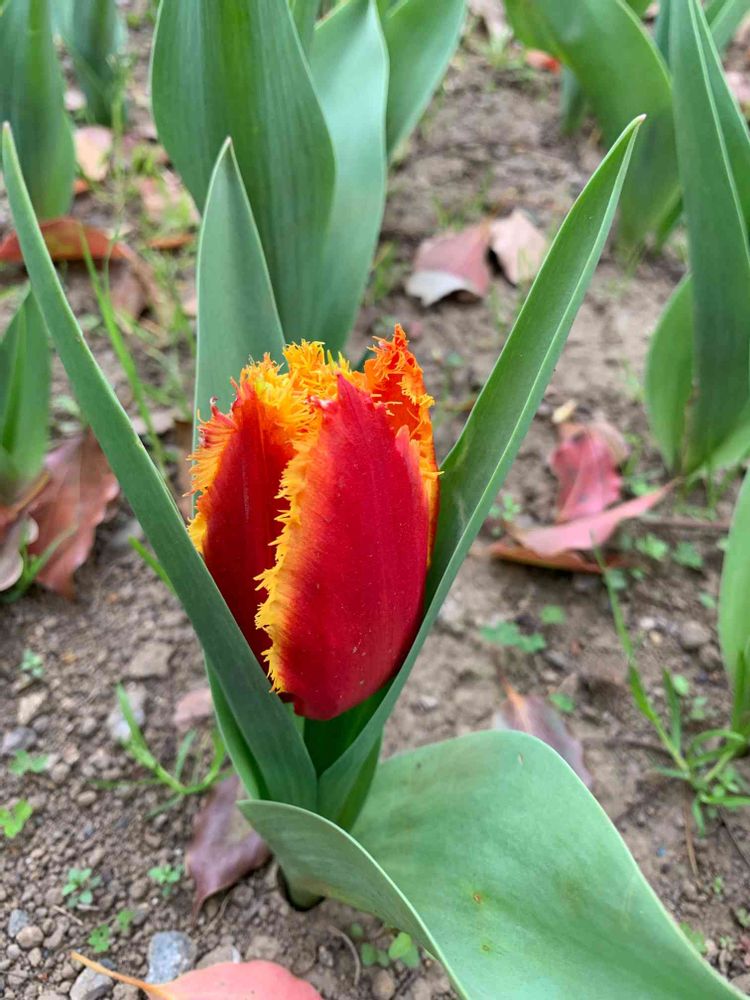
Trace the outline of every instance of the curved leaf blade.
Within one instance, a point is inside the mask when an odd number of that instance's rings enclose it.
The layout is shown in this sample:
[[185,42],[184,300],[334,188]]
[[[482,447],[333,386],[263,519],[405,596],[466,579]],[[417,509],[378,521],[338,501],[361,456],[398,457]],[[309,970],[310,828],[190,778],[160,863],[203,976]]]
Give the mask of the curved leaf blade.
[[308,333],[316,310],[321,278],[318,267],[319,251],[325,237],[333,191],[335,165],[330,139],[287,2],[276,0],[216,0],[210,4],[162,0],[155,36],[151,72],[153,110],[159,136],[201,211],[216,159],[227,136],[233,139],[235,153],[261,239],[286,339],[299,340]]
[[535,1000],[557,997],[668,1000],[728,1000],[739,995],[703,962],[659,902],[603,810],[561,758],[542,742],[518,732],[482,732],[393,757],[380,767],[367,802],[351,836],[320,817],[296,808],[261,802],[246,802],[240,806],[277,855],[284,871],[295,886],[374,912],[387,924],[406,930],[442,962],[461,996],[475,1000],[495,1000],[500,995]]
[[735,508],[722,571],[718,622],[719,636],[725,667],[734,685],[750,636],[750,474],[746,474]]
[[64,108],[64,86],[53,41],[49,0],[13,0],[0,7],[0,123],[8,121],[14,130],[20,163],[35,211],[42,219],[64,214],[70,205],[75,171],[75,156],[71,129]]
[[217,672],[238,726],[271,795],[278,799],[311,806],[315,797],[315,772],[298,730],[280,699],[270,696],[268,682],[189,537],[168,488],[156,469],[93,356],[67,302],[42,237],[23,180],[9,127],[3,131],[3,163],[9,202],[36,301],[83,410],[159,560],[167,574]]
[[374,0],[346,0],[316,27],[310,55],[311,72],[332,141],[336,163],[336,178],[328,230],[322,251],[321,274],[326,276],[326,287],[319,299],[314,328],[306,335],[311,339],[324,341],[332,351],[342,350],[352,326],[365,288],[381,224],[386,196],[385,112],[388,89],[388,57]]
[[320,811],[337,820],[374,743],[379,736],[463,560],[503,482],[543,394],[599,258],[613,218],[641,119],[632,122],[609,152],[566,217],[550,249],[501,354],[466,423],[461,436],[443,464],[440,517],[427,590],[425,618],[408,656],[397,677],[372,707],[372,713],[343,755],[325,771],[320,780]]
[[195,410],[207,415],[212,397],[216,397],[219,407],[227,411],[232,400],[230,378],[237,378],[250,357],[260,359],[267,351],[280,364],[283,360],[284,338],[261,242],[234,153],[231,140],[227,140],[219,154],[208,191],[199,240],[197,264],[197,290],[198,306]]

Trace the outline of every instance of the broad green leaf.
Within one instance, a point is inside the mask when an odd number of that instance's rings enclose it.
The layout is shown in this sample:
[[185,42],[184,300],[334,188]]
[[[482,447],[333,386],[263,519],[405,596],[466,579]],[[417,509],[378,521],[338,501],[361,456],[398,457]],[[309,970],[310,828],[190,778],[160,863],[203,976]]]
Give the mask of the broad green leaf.
[[64,32],[64,39],[73,59],[76,76],[85,95],[87,115],[94,121],[106,125],[112,124],[113,105],[118,98],[118,75],[115,58],[125,45],[125,28],[119,14],[115,0],[72,0]]
[[316,17],[320,6],[320,0],[289,0],[289,5],[301,44],[305,52],[309,51],[312,40]]
[[268,681],[188,536],[174,501],[87,345],[62,290],[34,215],[23,181],[10,129],[5,127],[3,137],[3,163],[9,203],[37,304],[76,394],[79,403],[173,587],[179,597],[216,672],[237,725],[251,751],[268,793],[278,800],[311,806],[315,797],[315,774],[303,741],[284,704],[269,693]]
[[0,10],[0,123],[8,121],[14,131],[20,162],[35,211],[42,219],[64,214],[70,205],[75,168],[75,156],[70,126],[64,108],[64,85],[53,42],[49,0],[9,0]]
[[719,51],[723,51],[731,40],[744,17],[750,9],[750,0],[714,0],[706,6],[705,14],[716,46]]
[[263,251],[255,222],[239,172],[231,141],[227,140],[219,155],[208,192],[199,240],[197,268],[198,317],[195,410],[208,418],[211,397],[216,397],[219,407],[228,410],[232,397],[230,379],[236,379],[251,356],[259,361],[267,351],[280,364],[283,360],[284,339]]
[[740,668],[740,659],[750,638],[750,474],[746,474],[735,508],[723,566],[720,591],[718,624],[720,641],[725,667],[733,683]]
[[611,143],[633,117],[640,114],[647,116],[622,195],[619,234],[626,245],[638,245],[650,233],[658,229],[678,198],[678,182],[672,118],[672,98],[669,78],[663,58],[631,8],[621,0],[508,0],[506,7],[515,32],[525,44],[543,48],[551,52],[573,71],[601,126],[606,141]]
[[670,52],[673,77],[675,128],[680,176],[689,239],[692,276],[695,344],[694,365],[698,394],[690,414],[686,466],[689,472],[705,462],[736,425],[748,399],[750,374],[750,257],[747,246],[747,233],[711,83],[711,59],[718,59],[709,38],[701,8],[692,0],[672,6],[670,18]]
[[458,43],[465,12],[464,0],[401,0],[384,13],[382,20],[390,61],[390,76],[387,111],[387,146],[389,157],[407,137],[416,125],[444,74]]
[[440,517],[428,583],[425,615],[419,632],[401,670],[381,699],[373,703],[374,711],[346,752],[321,776],[319,811],[337,820],[374,742],[378,739],[442,603],[505,478],[543,394],[599,258],[614,215],[640,121],[633,121],[608,153],[567,216],[550,249],[501,354],[466,423],[461,436],[443,464]]
[[574,998],[578,1000],[727,1000],[739,996],[699,956],[660,903],[603,810],[561,758],[541,741],[517,732],[482,732],[394,757],[379,767],[369,798],[351,836],[320,817],[292,807],[253,801],[241,804],[243,812],[271,846],[294,889],[333,897],[377,915],[385,923],[405,931],[443,963],[460,996],[472,1000]]
[[326,233],[334,186],[334,161],[331,142],[288,5],[278,0],[214,0],[210,3],[186,3],[181,0],[162,0],[154,42],[151,81],[154,114],[159,136],[201,211],[204,205],[213,167],[226,138],[230,135],[262,243],[286,340],[302,340],[311,328],[320,293],[320,253]]
[[333,351],[342,350],[352,326],[365,288],[384,210],[386,191],[385,111],[388,88],[388,57],[374,0],[347,0],[316,26],[310,57],[310,68],[333,145],[336,164],[336,179],[328,231],[321,252],[320,274],[324,276],[314,326],[307,335],[309,339],[322,340]]
[[693,392],[693,319],[692,280],[688,275],[677,287],[670,298],[651,337],[645,375],[645,400],[651,431],[669,468],[678,469],[681,465],[686,419],[686,410]]
[[50,350],[45,325],[32,293],[28,292],[0,342],[0,504],[8,504],[19,497],[13,496],[41,472],[48,442],[48,430],[50,382]]

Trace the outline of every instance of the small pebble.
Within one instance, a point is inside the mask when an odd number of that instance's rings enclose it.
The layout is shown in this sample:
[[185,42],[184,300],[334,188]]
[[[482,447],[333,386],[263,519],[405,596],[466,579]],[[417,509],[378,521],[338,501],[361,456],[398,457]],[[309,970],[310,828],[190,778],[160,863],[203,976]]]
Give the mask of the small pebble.
[[23,949],[28,950],[40,946],[44,940],[44,935],[40,927],[32,924],[29,924],[22,927],[15,936],[16,943]]
[[152,983],[158,983],[169,982],[192,968],[195,958],[195,948],[191,940],[186,934],[176,931],[161,931],[153,935],[149,944],[148,953],[148,970],[146,981]]
[[[126,741],[130,734],[130,729],[120,709],[117,699],[115,705],[107,717],[106,725],[112,740],[119,743]],[[130,684],[125,687],[133,715],[138,725],[142,727],[145,722],[145,706],[147,694],[146,690],[142,685]]]
[[93,789],[86,789],[80,793],[76,798],[76,803],[81,806],[86,807],[91,805],[97,800],[97,792]]
[[126,675],[137,680],[155,677],[163,678],[169,675],[169,661],[173,651],[171,646],[157,640],[153,640],[140,647],[126,669]]
[[113,982],[111,978],[86,967],[77,977],[69,993],[70,1000],[100,1000],[109,993]]
[[26,911],[17,908],[12,910],[8,921],[7,930],[8,936],[12,939],[16,938],[17,934],[32,922]]
[[0,754],[3,756],[12,756],[19,750],[29,750],[37,743],[37,736],[33,729],[26,726],[18,726],[4,734],[0,748]]
[[685,651],[690,652],[698,650],[711,641],[711,631],[705,626],[697,621],[689,620],[680,626],[678,638],[680,644]]
[[279,952],[279,944],[276,938],[261,933],[254,935],[251,941],[245,957],[247,961],[257,959],[270,961],[275,959]]
[[204,969],[222,963],[240,963],[240,954],[238,950],[234,945],[226,944],[217,946],[217,947],[203,955],[196,965],[196,969]]
[[40,712],[47,699],[47,694],[46,690],[40,690],[23,696],[19,699],[17,711],[17,721],[20,726],[25,727],[29,725]]
[[372,981],[372,995],[375,1000],[390,1000],[395,995],[396,985],[392,975],[387,969],[380,969],[375,975]]

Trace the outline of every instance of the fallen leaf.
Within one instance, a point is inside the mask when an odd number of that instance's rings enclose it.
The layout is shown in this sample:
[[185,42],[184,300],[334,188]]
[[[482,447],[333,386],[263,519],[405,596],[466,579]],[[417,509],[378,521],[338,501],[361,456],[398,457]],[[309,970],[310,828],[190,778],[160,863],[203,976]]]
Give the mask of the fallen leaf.
[[116,314],[124,314],[133,319],[137,319],[148,307],[150,303],[150,289],[145,285],[140,273],[127,262],[121,261],[112,262],[109,271],[109,291],[112,306]]
[[561,65],[560,61],[550,54],[541,50],[533,49],[527,49],[525,55],[525,60],[528,66],[535,69],[553,73],[557,73],[561,70]]
[[153,1000],[322,1000],[321,996],[312,985],[294,976],[282,966],[272,962],[259,960],[243,963],[221,963],[188,973],[168,983],[154,984],[114,971],[73,951],[70,957],[101,974],[142,990]]
[[113,145],[112,129],[99,125],[88,125],[76,129],[74,135],[76,158],[78,164],[83,174],[89,181],[100,182],[104,180],[109,170],[109,161]]
[[495,717],[494,724],[496,729],[521,731],[537,737],[554,749],[570,766],[582,780],[589,789],[592,783],[591,775],[585,765],[581,743],[569,733],[563,720],[555,710],[545,699],[535,695],[522,695],[511,686],[505,685],[507,699]]
[[164,251],[172,251],[180,249],[194,242],[196,235],[192,232],[181,232],[183,233],[169,234],[155,237],[148,240],[147,244],[149,248]]
[[178,458],[175,477],[176,495],[177,503],[186,521],[190,519],[193,513],[192,478],[192,464],[189,459],[193,449],[193,426],[192,421],[176,419],[174,423],[174,433]]
[[179,699],[175,707],[172,720],[177,731],[183,733],[208,720],[213,717],[213,706],[211,694],[209,687],[204,685],[188,692]]
[[[601,575],[603,570],[598,563],[587,559],[578,552],[570,551],[558,553],[550,556],[543,556],[526,547],[501,540],[488,546],[487,553],[492,557],[515,563],[578,573]],[[615,568],[626,564],[623,558],[615,554],[609,554],[604,559],[605,568]]]
[[25,515],[21,515],[0,534],[0,592],[7,590],[14,586],[23,573],[24,563],[20,549],[24,541],[28,544],[32,543],[38,535],[38,528],[35,521]]
[[57,546],[37,577],[37,581],[49,589],[72,600],[75,592],[73,574],[85,561],[93,545],[96,527],[104,520],[109,506],[119,493],[119,486],[94,435],[90,431],[67,441],[48,455],[45,464],[50,479],[28,509],[39,527],[38,539],[28,548],[32,555],[42,555],[53,543]]
[[566,423],[559,428],[562,439],[551,454],[549,464],[558,480],[557,522],[566,522],[596,514],[621,498],[622,479],[616,467],[627,457],[627,446],[619,433],[609,425],[599,424],[582,425]]
[[512,36],[506,20],[504,8],[502,0],[468,0],[468,10],[483,23],[489,37],[493,41],[505,41]]
[[494,221],[490,228],[490,247],[495,255],[506,277],[511,284],[517,285],[529,282],[535,277],[546,255],[548,243],[546,238],[521,209],[514,209],[512,213],[505,218]]
[[440,234],[423,242],[418,249],[415,260],[414,269],[406,284],[407,293],[422,300],[423,305],[428,306],[453,293],[465,292],[482,299],[488,292],[492,273],[486,260],[490,228],[488,223],[483,222],[460,231]]
[[262,867],[272,854],[264,840],[253,830],[236,805],[238,796],[247,797],[238,777],[233,775],[215,786],[206,802],[197,815],[194,824],[193,837],[186,851],[186,870],[195,882],[192,913],[195,919],[205,900],[216,893],[232,886],[248,873]]
[[[132,259],[136,256],[132,250],[121,242],[112,240],[106,233],[95,227],[83,225],[80,220],[71,216],[63,216],[40,223],[40,228],[50,255],[54,261],[79,261],[84,259],[83,247],[87,244],[92,260],[112,259]],[[16,233],[11,231],[0,243],[0,261],[8,263],[23,263],[23,258]]]
[[605,543],[611,536],[622,521],[640,516],[661,501],[672,486],[668,484],[657,490],[616,505],[596,514],[565,523],[525,529],[508,522],[507,530],[517,542],[541,556],[548,558],[573,550],[589,550]]

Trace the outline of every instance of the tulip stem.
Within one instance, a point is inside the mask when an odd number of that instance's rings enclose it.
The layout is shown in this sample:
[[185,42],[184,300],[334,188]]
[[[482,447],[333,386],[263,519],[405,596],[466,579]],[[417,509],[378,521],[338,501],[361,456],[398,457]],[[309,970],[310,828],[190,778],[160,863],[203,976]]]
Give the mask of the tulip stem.
[[312,893],[296,885],[281,871],[283,886],[290,904],[297,910],[304,911],[311,909],[321,901],[322,897],[317,894]]

